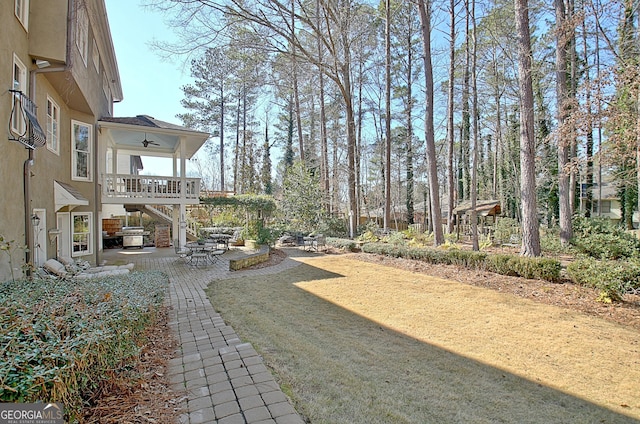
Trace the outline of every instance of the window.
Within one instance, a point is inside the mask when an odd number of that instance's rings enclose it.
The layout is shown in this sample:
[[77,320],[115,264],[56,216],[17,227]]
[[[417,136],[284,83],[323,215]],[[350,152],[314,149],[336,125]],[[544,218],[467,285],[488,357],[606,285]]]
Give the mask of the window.
[[59,130],[60,108],[51,98],[47,97],[47,115],[46,128],[47,148],[54,153],[59,154]]
[[28,29],[29,3],[29,0],[15,0],[15,7],[14,11],[16,16],[26,31]]
[[598,201],[594,200],[592,204],[592,209],[593,213],[598,213],[598,207],[600,204],[601,210],[602,208],[601,213],[610,213],[611,211],[611,201],[609,200],[602,200]]
[[81,4],[77,10],[76,44],[86,67],[87,64],[88,47],[89,25],[88,18],[85,5]]
[[[14,109],[21,108],[21,98],[19,93],[13,93],[13,101],[14,113],[12,113],[11,126],[11,130],[18,135],[24,135],[26,132],[26,124],[24,114]],[[12,89],[26,94],[26,85],[27,71],[25,66],[14,53],[13,64],[13,85]]]
[[80,256],[92,254],[92,212],[79,212],[77,213],[72,213],[72,225],[73,229],[72,238],[72,256]]
[[96,70],[96,72],[100,73],[100,58],[98,49],[96,41],[95,42],[95,38],[92,43],[92,61]]
[[72,180],[92,181],[92,160],[91,155],[93,144],[92,126],[88,124],[77,121],[72,121]]

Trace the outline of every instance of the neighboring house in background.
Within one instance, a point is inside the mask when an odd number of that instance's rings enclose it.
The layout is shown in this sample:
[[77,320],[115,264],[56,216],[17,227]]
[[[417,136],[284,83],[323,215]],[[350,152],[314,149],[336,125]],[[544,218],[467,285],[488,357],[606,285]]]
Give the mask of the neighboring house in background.
[[[601,187],[595,182],[592,188],[592,198],[591,217],[600,217],[608,219],[619,225],[622,219],[622,205],[618,195],[615,183],[607,181],[605,177]],[[582,183],[580,194],[580,212],[583,213],[586,209],[586,202],[587,198],[586,183]],[[634,228],[638,228],[639,216],[637,211],[635,211],[633,217]]]
[[[16,249],[11,257],[15,274],[20,276],[20,267],[26,263],[38,266],[51,257],[66,256],[85,259],[92,263],[99,262],[102,249],[102,203],[145,203],[151,192],[142,192],[142,188],[159,187],[164,181],[169,193],[164,202],[174,206],[174,228],[184,240],[184,230],[178,221],[185,204],[198,203],[199,179],[187,179],[177,173],[185,169],[185,162],[207,139],[209,135],[175,126],[136,122],[123,123],[113,119],[113,103],[121,101],[123,96],[104,0],[8,0],[0,2],[0,24],[3,40],[0,47],[0,129],[5,135],[0,162],[0,176],[2,183],[0,209],[0,233],[6,241],[13,240],[13,246],[28,246],[27,250]],[[122,158],[141,167],[141,153],[174,158],[174,168],[169,179],[156,178],[152,184],[137,179],[133,187],[126,188],[126,174],[136,174],[136,166],[129,167],[125,173],[118,166]],[[2,252],[0,256],[0,282],[11,277],[9,256]],[[167,145],[142,145],[146,133]],[[189,186],[189,200],[185,187]]]

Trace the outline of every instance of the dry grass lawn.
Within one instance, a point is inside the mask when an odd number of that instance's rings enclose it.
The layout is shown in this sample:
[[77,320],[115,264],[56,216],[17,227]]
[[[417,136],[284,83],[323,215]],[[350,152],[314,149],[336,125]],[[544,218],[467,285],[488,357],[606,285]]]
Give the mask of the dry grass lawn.
[[243,339],[250,341],[263,356],[298,409],[312,423],[640,423],[640,335],[636,329],[563,308],[539,303],[492,290],[340,256],[299,258],[300,266],[278,274],[212,282],[208,292],[214,306]]

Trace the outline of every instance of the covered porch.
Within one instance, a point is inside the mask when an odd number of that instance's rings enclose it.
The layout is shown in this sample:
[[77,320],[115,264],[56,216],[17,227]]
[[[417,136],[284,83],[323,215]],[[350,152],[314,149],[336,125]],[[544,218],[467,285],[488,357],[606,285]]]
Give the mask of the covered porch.
[[[187,178],[186,171],[187,163],[209,138],[209,134],[159,120],[146,115],[139,115],[135,117],[115,118],[104,118],[98,122],[98,168],[102,218],[109,218],[103,211],[110,205],[118,205],[128,209],[137,205],[154,206],[170,213],[167,219],[171,225],[174,237],[185,243],[187,239],[186,206],[199,204],[201,187],[199,178]],[[150,171],[144,172],[144,161],[162,157],[170,165],[162,167],[162,175],[149,175]]]

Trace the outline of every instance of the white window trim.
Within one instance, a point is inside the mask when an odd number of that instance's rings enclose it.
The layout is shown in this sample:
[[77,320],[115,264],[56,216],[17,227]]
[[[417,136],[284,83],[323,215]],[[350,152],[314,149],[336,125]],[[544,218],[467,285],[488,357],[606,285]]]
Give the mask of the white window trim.
[[94,38],[92,42],[92,61],[94,65],[95,69],[98,74],[100,73],[100,56],[99,52],[95,38]]
[[[18,57],[14,52],[13,56],[12,79],[12,89],[20,91],[24,94],[26,94],[27,86],[27,69],[23,62]],[[25,134],[26,130],[26,121],[22,112],[23,111],[14,111],[10,126],[13,133],[20,136]],[[13,101],[14,107],[21,107],[18,93],[13,93]],[[17,80],[16,79],[15,71],[16,67],[19,68],[19,74]]]
[[78,48],[81,57],[86,68],[87,62],[89,39],[89,24],[88,17],[86,9],[86,5],[80,3],[76,12],[76,45]]
[[[93,254],[93,240],[94,236],[93,225],[93,219],[92,212],[72,212],[71,217],[71,243],[72,257],[84,256]],[[87,216],[88,226],[88,233],[75,233],[75,218],[79,216]],[[87,250],[75,251],[75,238],[76,234],[87,234]]]
[[29,10],[29,6],[30,0],[15,0],[14,5],[14,13],[17,18],[25,30],[28,32]]
[[107,100],[107,101],[111,102],[111,93],[110,86],[106,73],[104,73],[103,76],[103,91]]
[[[72,180],[89,182],[93,181],[93,156],[92,152],[94,147],[93,134],[93,125],[81,121],[71,120],[71,150],[72,174],[71,176]],[[87,145],[87,176],[79,176],[77,173],[77,161],[75,133],[75,126],[86,126],[88,129],[88,135],[89,139]]]
[[[56,102],[49,96],[47,96],[47,111],[46,109],[47,116],[46,127],[47,145],[47,149],[59,156],[60,146],[60,108]],[[54,119],[49,114],[49,102],[51,105],[53,110],[57,110],[56,119]],[[53,129],[53,122],[57,123]],[[55,139],[55,144],[52,143]]]

